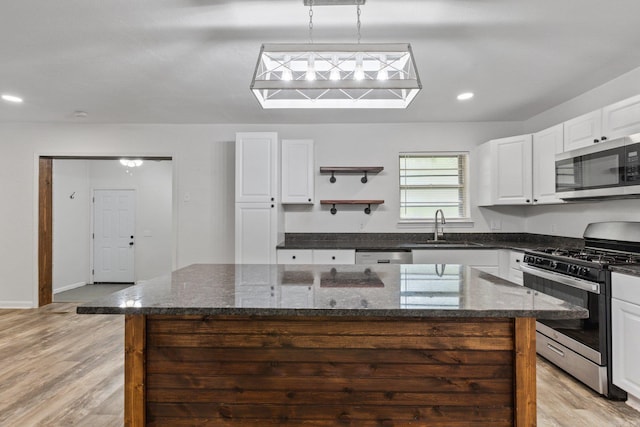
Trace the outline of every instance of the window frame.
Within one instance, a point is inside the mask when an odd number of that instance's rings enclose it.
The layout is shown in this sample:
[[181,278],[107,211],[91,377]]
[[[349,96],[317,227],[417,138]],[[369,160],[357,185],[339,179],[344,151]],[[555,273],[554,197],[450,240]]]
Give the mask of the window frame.
[[456,224],[459,226],[473,226],[471,215],[470,186],[470,151],[412,151],[410,152],[398,152],[398,159],[398,225],[433,224],[434,218],[419,217],[407,218],[402,218],[402,193],[403,187],[401,183],[402,173],[402,158],[411,156],[416,157],[433,157],[464,156],[464,165],[462,169],[463,177],[463,204],[464,216],[452,218],[446,217],[447,224]]

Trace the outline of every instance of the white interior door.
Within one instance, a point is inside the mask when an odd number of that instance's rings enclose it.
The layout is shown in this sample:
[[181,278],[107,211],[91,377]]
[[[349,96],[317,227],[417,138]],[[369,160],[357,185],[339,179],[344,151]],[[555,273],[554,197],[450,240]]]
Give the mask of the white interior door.
[[93,278],[93,283],[131,283],[135,282],[134,269],[134,256],[135,250],[134,246],[135,214],[135,190],[94,190],[94,214],[93,255],[94,259]]

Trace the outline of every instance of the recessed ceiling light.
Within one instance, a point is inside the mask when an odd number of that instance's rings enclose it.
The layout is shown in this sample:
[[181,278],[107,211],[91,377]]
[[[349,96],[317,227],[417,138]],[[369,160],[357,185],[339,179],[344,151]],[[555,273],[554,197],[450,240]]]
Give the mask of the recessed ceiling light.
[[17,96],[6,94],[2,94],[1,97],[4,101],[16,103],[22,103],[23,101],[23,99]]
[[458,95],[457,98],[459,100],[468,100],[474,97],[474,93],[472,92],[466,92]]

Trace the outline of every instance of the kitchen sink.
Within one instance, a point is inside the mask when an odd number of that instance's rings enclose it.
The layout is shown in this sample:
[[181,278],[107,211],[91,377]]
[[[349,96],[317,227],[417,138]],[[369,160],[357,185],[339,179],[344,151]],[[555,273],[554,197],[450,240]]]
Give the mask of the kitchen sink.
[[426,248],[462,248],[479,247],[484,246],[480,243],[463,241],[429,240],[424,242],[410,243],[405,243],[398,246],[417,249]]

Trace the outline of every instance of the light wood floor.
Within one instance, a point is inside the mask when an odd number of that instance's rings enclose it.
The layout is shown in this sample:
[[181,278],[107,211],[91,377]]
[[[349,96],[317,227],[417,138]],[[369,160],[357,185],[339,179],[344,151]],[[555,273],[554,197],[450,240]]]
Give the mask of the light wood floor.
[[[83,426],[98,427],[123,425],[123,316],[75,315],[75,304],[55,303],[43,308],[31,310],[0,310],[0,426]],[[542,359],[538,359],[538,425],[545,427],[573,427],[640,426],[640,414],[621,402],[611,402],[599,396]]]

